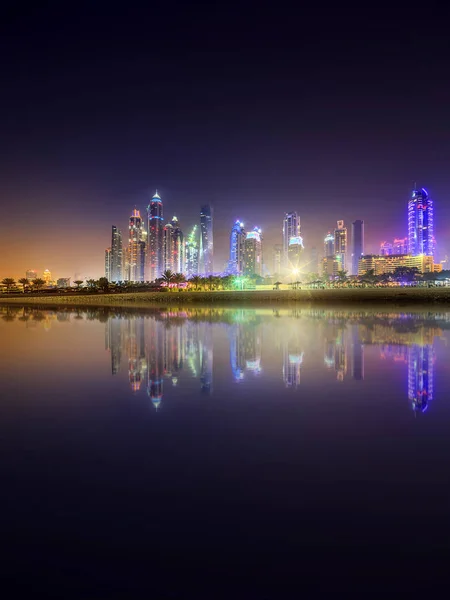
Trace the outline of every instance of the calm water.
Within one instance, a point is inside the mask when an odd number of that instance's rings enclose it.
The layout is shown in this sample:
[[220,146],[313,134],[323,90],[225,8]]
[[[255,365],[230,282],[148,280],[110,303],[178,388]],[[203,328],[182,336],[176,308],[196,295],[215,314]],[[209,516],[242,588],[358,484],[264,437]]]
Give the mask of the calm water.
[[288,598],[353,587],[366,594],[376,588],[403,591],[436,583],[450,556],[450,312],[416,312],[304,309],[184,309],[142,312],[127,310],[43,310],[0,307],[1,423],[1,531],[7,554],[3,567],[15,586],[65,590],[61,597],[180,597]]

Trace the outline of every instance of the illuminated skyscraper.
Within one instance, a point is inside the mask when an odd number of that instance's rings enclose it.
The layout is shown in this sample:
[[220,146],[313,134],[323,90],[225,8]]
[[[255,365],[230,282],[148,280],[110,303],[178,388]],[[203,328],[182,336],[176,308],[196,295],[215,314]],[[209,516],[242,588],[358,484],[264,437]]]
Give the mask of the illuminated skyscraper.
[[185,248],[185,265],[184,270],[185,276],[189,278],[198,275],[199,271],[199,248],[198,241],[197,224],[193,228],[186,241]]
[[143,281],[142,272],[142,267],[141,263],[142,259],[142,254],[140,242],[142,241],[142,221],[139,210],[134,209],[129,220],[129,242],[128,247],[129,257],[129,281]]
[[208,275],[212,274],[214,270],[213,259],[213,211],[211,205],[205,205],[201,207],[200,216],[200,274],[204,275]]
[[245,244],[246,234],[243,223],[239,220],[237,220],[232,228],[230,238],[230,254],[229,269],[230,273],[238,275],[243,273],[245,268]]
[[174,244],[173,227],[171,223],[167,223],[163,229],[163,263],[164,265],[163,270],[169,270],[174,271],[173,261],[174,257]]
[[160,277],[164,269],[163,244],[163,205],[160,197],[156,191],[148,206],[147,211],[148,219],[147,236],[146,273],[146,279],[152,281]]
[[262,275],[262,243],[261,228],[255,227],[252,231],[247,233],[245,241],[245,267],[244,271],[246,275]]
[[111,251],[111,268],[110,273],[112,282],[117,282],[123,280],[123,260],[122,237],[121,231],[117,227],[113,225],[112,228]]
[[296,236],[290,238],[288,249],[288,255],[287,272],[288,274],[297,275],[300,271],[303,250],[304,250],[303,244],[303,240],[301,236]]
[[395,254],[397,254],[393,252],[393,248],[392,244],[386,241],[385,241],[381,243],[380,248],[380,253],[378,253],[382,256],[386,256],[390,255]]
[[298,238],[300,235],[300,218],[296,212],[285,213],[283,224],[283,268],[288,270],[289,266],[289,246],[291,238]]
[[364,253],[364,220],[355,220],[352,224],[352,266],[351,275],[358,275],[358,263],[359,259]]
[[413,256],[422,255],[433,256],[435,243],[434,236],[434,227],[433,202],[424,188],[420,190],[413,190],[411,198],[408,203],[408,254]]
[[328,232],[324,239],[324,256],[325,258],[334,257],[335,251],[335,239],[334,235],[330,232]]
[[174,216],[171,222],[172,227],[173,243],[173,271],[176,273],[184,273],[184,237],[177,218],[178,217]]
[[344,221],[340,219],[337,223],[337,227],[334,233],[334,239],[335,259],[339,262],[341,266],[341,270],[345,270],[346,268],[347,239],[347,229],[344,225]]
[[53,283],[52,276],[51,272],[47,269],[43,272],[43,274],[42,278],[47,286],[52,284]]
[[109,280],[107,281],[111,281],[111,248],[107,248],[105,251],[105,277]]

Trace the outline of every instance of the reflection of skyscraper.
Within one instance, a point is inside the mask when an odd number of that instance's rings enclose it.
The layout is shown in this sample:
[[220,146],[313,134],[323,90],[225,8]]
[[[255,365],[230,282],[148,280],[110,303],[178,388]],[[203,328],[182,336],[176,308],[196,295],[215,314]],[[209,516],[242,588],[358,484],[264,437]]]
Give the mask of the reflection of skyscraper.
[[434,376],[434,353],[432,345],[413,345],[408,348],[408,397],[414,411],[419,412],[424,412],[428,407],[429,401],[433,400]]
[[205,275],[210,275],[214,272],[213,257],[213,211],[211,205],[205,205],[201,207],[200,214],[200,274]]
[[211,325],[207,323],[202,325],[200,339],[200,360],[201,364],[200,368],[201,370],[200,377],[201,391],[208,394],[212,392],[213,378],[213,342]]
[[299,386],[301,377],[301,367],[303,360],[303,352],[294,351],[290,351],[288,346],[284,348],[283,359],[283,377],[286,387],[290,387],[295,389]]
[[359,329],[357,325],[352,327],[352,342],[351,365],[352,375],[353,379],[358,380],[364,380],[364,348],[359,338]]
[[111,316],[106,323],[105,338],[105,348],[110,351],[111,359],[111,371],[113,375],[117,374],[119,372],[120,368],[122,349],[122,328],[123,320]]
[[156,191],[147,208],[148,219],[147,236],[147,244],[148,246],[146,260],[146,279],[152,281],[161,276],[164,268],[163,261],[163,204],[160,197]]
[[163,324],[152,318],[148,320],[148,338],[150,342],[150,346],[148,352],[147,394],[155,408],[157,410],[161,403],[163,395],[163,382],[164,360],[164,334],[165,332]]

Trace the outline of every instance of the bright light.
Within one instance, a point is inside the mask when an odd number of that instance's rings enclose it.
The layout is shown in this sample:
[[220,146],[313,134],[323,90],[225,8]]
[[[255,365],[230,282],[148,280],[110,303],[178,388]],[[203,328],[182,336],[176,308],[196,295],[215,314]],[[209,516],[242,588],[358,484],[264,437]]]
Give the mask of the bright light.
[[297,274],[299,273],[299,269],[295,268],[292,270],[292,274],[296,275]]

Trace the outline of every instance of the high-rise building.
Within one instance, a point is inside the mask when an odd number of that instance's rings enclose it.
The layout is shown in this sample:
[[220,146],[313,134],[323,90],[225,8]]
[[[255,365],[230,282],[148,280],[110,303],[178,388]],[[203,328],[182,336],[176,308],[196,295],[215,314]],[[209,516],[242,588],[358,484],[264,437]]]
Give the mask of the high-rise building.
[[335,251],[335,239],[334,235],[330,232],[328,232],[324,239],[324,257],[326,258],[330,257],[334,257]]
[[37,271],[35,270],[27,270],[26,273],[26,277],[28,280],[30,282],[35,279],[37,278]]
[[53,281],[51,272],[47,269],[43,272],[42,280],[43,279],[45,283],[45,285],[52,285]]
[[200,214],[200,273],[203,275],[208,275],[212,274],[214,270],[213,259],[213,211],[211,205],[205,205],[201,207]]
[[434,235],[434,227],[433,202],[424,188],[420,190],[413,190],[411,198],[408,203],[408,253],[413,256],[421,255],[434,256],[434,248],[435,244]]
[[113,225],[112,228],[111,251],[110,270],[111,282],[117,282],[123,280],[123,260],[122,237],[121,231],[117,227]]
[[107,281],[111,281],[111,248],[107,248],[106,250],[105,248],[105,277],[109,280]]
[[355,220],[352,224],[352,256],[351,275],[358,275],[358,263],[359,259],[364,253],[364,220]]
[[280,275],[282,270],[282,245],[280,244],[276,244],[273,249],[273,269],[272,274],[275,275]]
[[134,209],[129,220],[129,242],[128,246],[129,258],[129,281],[143,281],[142,272],[142,267],[141,263],[142,259],[141,248],[140,242],[142,241],[142,221],[139,210]]
[[230,254],[229,269],[230,273],[238,275],[243,273],[245,268],[245,244],[246,234],[243,223],[238,219],[233,226],[230,237]]
[[296,236],[290,238],[288,249],[288,254],[287,273],[290,274],[296,275],[299,273],[301,266],[302,254],[304,249],[303,244],[303,240],[301,236]]
[[245,257],[244,262],[245,266],[244,271],[246,275],[257,275],[262,276],[262,242],[261,229],[257,227],[254,227],[253,231],[247,233],[245,241]]
[[298,238],[300,235],[300,218],[296,212],[285,213],[283,224],[283,265],[284,269],[289,269],[289,246],[291,238]]
[[147,238],[146,271],[146,279],[152,281],[160,277],[164,269],[163,250],[163,204],[160,197],[156,191],[149,204],[147,211],[148,217]]
[[199,250],[197,226],[196,224],[187,238],[185,245],[185,265],[184,270],[186,277],[190,278],[199,274]]
[[171,223],[167,223],[163,229],[163,265],[164,263],[163,271],[167,270],[174,271],[173,263],[174,253],[174,246],[173,227]]
[[184,237],[177,218],[178,217],[174,216],[171,222],[172,226],[173,244],[173,269],[175,273],[184,273]]
[[408,253],[408,238],[395,238],[393,242],[392,253],[393,254],[395,255],[406,254]]
[[347,229],[344,225],[344,220],[337,220],[337,227],[334,232],[334,246],[336,259],[342,264],[341,269],[344,270],[346,269],[347,237]]
[[311,247],[309,251],[309,260],[306,265],[306,272],[313,273],[317,273],[319,269],[319,255],[316,247]]
[[393,254],[397,254],[396,252],[394,253],[393,250],[393,246],[390,242],[385,241],[380,244],[380,250],[379,254],[382,256],[388,256]]

